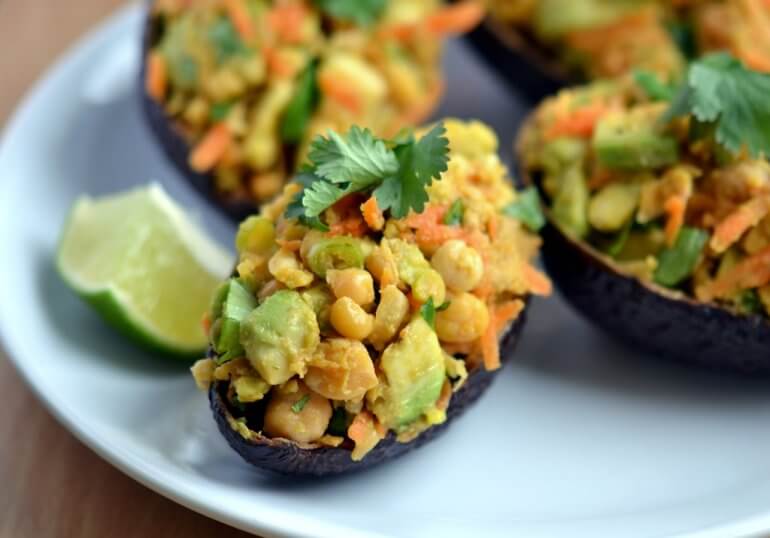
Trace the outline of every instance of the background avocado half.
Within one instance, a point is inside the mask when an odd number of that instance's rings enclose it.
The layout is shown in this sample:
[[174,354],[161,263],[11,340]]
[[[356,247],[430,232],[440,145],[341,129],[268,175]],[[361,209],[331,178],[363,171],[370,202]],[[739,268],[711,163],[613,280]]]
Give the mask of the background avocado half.
[[256,206],[255,202],[249,198],[224,197],[214,189],[214,179],[212,174],[202,174],[195,171],[189,166],[189,156],[191,149],[180,128],[166,113],[162,105],[147,93],[145,85],[148,52],[160,37],[162,29],[158,21],[153,18],[151,10],[152,0],[148,0],[145,4],[146,12],[142,38],[141,65],[138,82],[142,109],[149,128],[166,156],[189,183],[206,199],[219,208],[235,222],[240,222],[255,212]]
[[[590,245],[564,232],[555,220],[549,208],[543,203],[547,224],[541,232],[544,243],[541,251],[546,269],[562,296],[581,314],[611,335],[637,348],[656,355],[700,366],[748,374],[770,375],[770,321],[759,315],[743,314],[714,303],[702,303],[680,292],[625,274],[611,258]],[[523,166],[522,134],[530,121],[524,121],[514,147],[521,182],[525,185],[535,185],[543,193],[538,177],[533,177]]]
[[[226,397],[229,386],[229,382],[215,382],[209,389],[210,406],[219,430],[230,445],[244,460],[259,468],[287,475],[304,476],[325,476],[366,469],[404,454],[429,442],[441,433],[488,389],[499,370],[490,372],[481,367],[471,371],[464,385],[451,398],[446,420],[443,424],[431,427],[409,443],[399,443],[392,432],[359,462],[354,462],[351,458],[352,446],[328,447],[315,444],[301,445],[290,440],[257,435],[248,440],[230,425],[237,419],[245,415],[231,407]],[[509,325],[500,340],[501,361],[505,362],[510,358],[518,342],[520,333],[526,321],[526,308],[514,322]],[[252,411],[247,410],[245,417],[252,430],[256,431],[260,429],[265,404],[254,406]]]

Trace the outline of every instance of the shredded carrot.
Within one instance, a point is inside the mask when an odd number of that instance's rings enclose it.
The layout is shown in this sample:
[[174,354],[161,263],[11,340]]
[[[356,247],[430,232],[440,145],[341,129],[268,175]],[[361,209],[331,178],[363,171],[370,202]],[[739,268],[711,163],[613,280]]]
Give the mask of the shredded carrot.
[[319,74],[318,81],[319,87],[322,93],[327,97],[356,114],[360,113],[362,106],[361,100],[358,94],[346,78],[337,78],[327,71]]
[[725,251],[743,235],[747,230],[756,225],[770,212],[770,195],[765,195],[754,198],[747,202],[741,205],[720,222],[716,227],[709,245],[717,254]]
[[739,58],[743,60],[748,67],[754,70],[767,73],[770,73],[770,56],[769,54],[751,47],[734,47],[733,53]]
[[294,252],[299,251],[302,244],[302,240],[295,240],[277,239],[276,242],[280,247],[289,251]]
[[667,217],[664,230],[666,242],[669,247],[674,245],[675,241],[684,222],[686,203],[685,199],[679,195],[675,195],[668,198],[665,202],[664,207]]
[[193,149],[190,155],[189,160],[190,167],[195,171],[201,173],[210,171],[220,160],[224,156],[232,142],[232,135],[226,123],[221,122],[216,124],[205,134],[203,138]]
[[510,301],[496,307],[494,313],[495,324],[498,331],[502,330],[509,322],[515,319],[523,309],[525,305],[523,301],[519,299]]
[[380,423],[374,419],[373,415],[368,411],[365,410],[358,413],[354,418],[347,431],[347,436],[357,444],[366,442],[368,437],[372,431],[376,432],[380,437],[384,437],[386,431]]
[[253,22],[244,0],[223,0],[224,7],[229,18],[242,40],[248,43],[253,41],[256,34]]
[[431,227],[442,221],[448,209],[445,205],[430,204],[424,207],[423,213],[410,213],[405,220],[406,225],[412,228],[418,229],[424,227]]
[[166,94],[168,86],[168,78],[167,65],[162,54],[156,51],[149,52],[147,60],[147,67],[145,85],[146,92],[154,99],[159,102],[162,102]]
[[546,130],[545,136],[546,142],[560,137],[571,136],[585,138],[590,138],[598,121],[608,112],[609,108],[605,103],[593,103],[571,111],[567,114],[559,118]]
[[351,216],[331,225],[329,233],[330,236],[345,235],[350,235],[356,237],[363,237],[367,232],[368,228],[363,219],[359,216]]
[[488,371],[496,370],[500,367],[499,344],[496,323],[493,316],[490,316],[490,319],[486,329],[481,337],[481,346],[483,361],[485,368]]
[[770,246],[763,250],[745,259],[714,280],[699,287],[696,291],[698,298],[704,301],[727,297],[739,291],[763,286],[770,283]]
[[300,43],[304,40],[303,31],[303,23],[307,15],[307,11],[301,3],[284,3],[277,5],[271,9],[267,16],[269,26],[281,41],[292,44]]
[[549,296],[552,292],[552,284],[549,278],[529,263],[525,263],[523,266],[523,271],[524,277],[527,282],[529,290],[532,294],[543,296]]
[[460,34],[467,33],[479,24],[485,15],[485,8],[482,2],[470,0],[465,0],[442,8],[435,13],[428,16],[425,22],[425,26],[430,32],[441,35],[452,34]]
[[407,297],[410,307],[411,311],[417,311],[421,307],[423,303],[417,300],[414,296],[412,292],[408,292],[410,293],[407,293]]
[[440,394],[438,399],[435,405],[438,410],[444,411],[448,408],[452,394],[452,386],[448,379],[443,383]]
[[360,207],[364,220],[371,230],[380,231],[384,226],[385,220],[382,212],[379,207],[375,196],[370,196]]
[[280,78],[292,78],[296,75],[298,67],[295,63],[288,61],[284,54],[281,50],[271,46],[267,45],[262,47],[262,52],[266,62],[268,70],[273,74]]
[[488,223],[488,232],[490,239],[494,241],[497,236],[498,230],[498,220],[496,215],[492,215]]

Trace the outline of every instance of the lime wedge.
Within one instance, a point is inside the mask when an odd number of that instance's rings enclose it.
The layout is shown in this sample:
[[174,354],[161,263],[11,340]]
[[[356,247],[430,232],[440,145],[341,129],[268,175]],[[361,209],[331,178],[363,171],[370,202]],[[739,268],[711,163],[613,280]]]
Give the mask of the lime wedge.
[[97,310],[109,323],[147,347],[180,356],[196,356],[204,351],[207,341],[201,322],[216,289],[232,268],[233,258],[200,231],[159,185],[152,184],[146,187],[98,199],[83,196],[75,202],[64,229],[57,255],[58,270],[69,287]]

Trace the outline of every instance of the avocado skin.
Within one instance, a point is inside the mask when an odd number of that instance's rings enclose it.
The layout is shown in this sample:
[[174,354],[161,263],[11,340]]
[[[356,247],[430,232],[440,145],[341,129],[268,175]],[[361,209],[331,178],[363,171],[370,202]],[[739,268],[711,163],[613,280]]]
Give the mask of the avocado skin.
[[536,42],[534,38],[518,30],[488,16],[482,23],[464,37],[493,70],[509,83],[512,89],[532,104],[537,102],[544,97],[555,93],[566,85],[581,82],[581,77],[557,60],[554,54]]
[[[281,474],[297,476],[325,476],[363,470],[400,456],[427,443],[445,431],[451,422],[472,405],[490,386],[497,372],[489,372],[480,368],[472,371],[463,387],[453,395],[447,413],[447,419],[443,424],[431,427],[410,443],[399,443],[392,432],[359,462],[351,461],[351,449],[330,447],[302,448],[294,442],[283,439],[272,439],[260,436],[253,440],[247,440],[229,426],[228,419],[232,415],[224,395],[227,391],[228,383],[219,382],[212,385],[209,391],[210,406],[220,432],[233,449],[246,461],[259,468]],[[508,329],[501,339],[501,358],[505,362],[514,351],[526,319],[526,309]]]
[[237,224],[255,212],[256,206],[253,201],[248,199],[228,198],[222,196],[214,190],[214,179],[212,174],[201,174],[193,170],[188,163],[191,148],[172,119],[167,116],[162,106],[147,93],[145,88],[146,64],[147,54],[151,47],[157,40],[161,29],[154,22],[150,14],[151,0],[145,3],[146,14],[143,32],[142,42],[141,65],[138,82],[141,105],[146,122],[165,155],[188,182],[207,200],[221,210]]
[[564,234],[551,222],[542,231],[544,242],[542,254],[546,268],[560,292],[574,308],[593,323],[611,335],[639,349],[661,356],[699,366],[748,374],[770,375],[770,322],[758,315],[742,315],[718,306],[700,303],[686,296],[675,296],[656,286],[622,274],[588,250],[585,246]]

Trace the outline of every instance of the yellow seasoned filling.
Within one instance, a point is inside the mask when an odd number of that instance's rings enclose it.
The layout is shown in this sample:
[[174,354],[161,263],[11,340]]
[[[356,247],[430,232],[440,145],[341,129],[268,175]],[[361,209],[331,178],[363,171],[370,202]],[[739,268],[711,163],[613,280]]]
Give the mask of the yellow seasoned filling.
[[[230,380],[229,396],[235,407],[257,401],[264,405],[264,424],[252,426],[267,436],[287,438],[299,443],[340,445],[344,441],[354,446],[353,459],[360,459],[391,430],[405,443],[431,426],[443,422],[453,394],[476,368],[497,369],[500,365],[499,338],[518,317],[529,294],[549,294],[551,282],[531,265],[541,242],[509,209],[522,202],[497,154],[497,139],[491,130],[479,122],[445,121],[449,146],[446,169],[427,189],[427,199],[421,213],[411,210],[401,219],[378,207],[376,196],[364,193],[346,195],[320,213],[329,230],[314,229],[286,215],[287,208],[297,197],[298,184],[290,183],[279,197],[241,225],[237,240],[240,256],[237,274],[212,310],[212,340],[218,358],[201,360],[192,371],[202,388],[216,380]],[[241,318],[239,333],[227,348],[226,362],[218,345],[225,338],[230,318]]]
[[443,91],[440,64],[441,44],[445,35],[469,30],[482,16],[483,10],[466,6],[443,7],[440,0],[390,0],[384,3],[348,4],[351,12],[308,0],[156,0],[152,13],[155,38],[147,59],[146,91],[162,106],[193,147],[188,164],[196,171],[213,173],[216,189],[226,198],[266,201],[278,194],[303,158],[308,144],[316,134],[332,129],[342,132],[354,124],[363,125],[383,136],[391,136],[404,126],[415,125],[429,115]]

